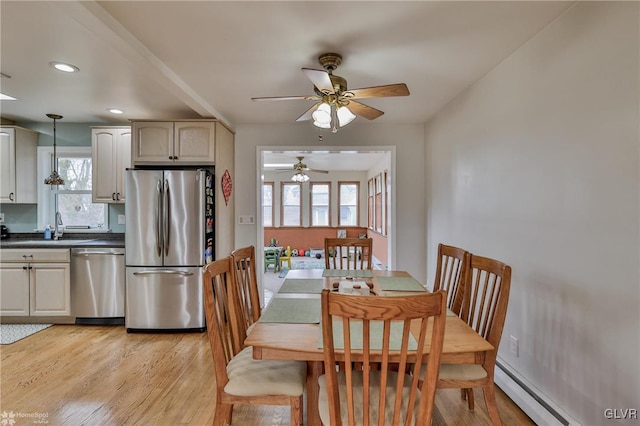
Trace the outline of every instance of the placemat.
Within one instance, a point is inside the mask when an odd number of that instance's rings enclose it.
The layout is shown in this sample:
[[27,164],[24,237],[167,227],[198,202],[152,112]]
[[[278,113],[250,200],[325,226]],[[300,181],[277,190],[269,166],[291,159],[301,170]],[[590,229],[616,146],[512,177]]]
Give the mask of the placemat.
[[383,291],[426,291],[425,287],[412,277],[378,277],[377,281]]
[[322,291],[324,283],[323,279],[318,278],[302,279],[298,279],[288,278],[290,279],[285,279],[283,283],[278,292],[281,293],[303,293],[320,294]]
[[347,277],[347,276],[359,278],[371,278],[373,275],[371,270],[350,270],[328,269],[323,270],[323,277]]
[[271,301],[260,317],[259,321],[267,323],[319,323],[321,315],[321,307],[319,298],[307,299],[309,298],[284,298],[274,297]]
[[[382,349],[382,338],[384,323],[381,321],[370,321],[370,347],[373,351]],[[363,329],[362,323],[358,321],[351,321],[350,326],[351,348],[360,351],[363,347],[363,339],[362,335]],[[400,321],[391,321],[390,343],[390,350],[400,350],[402,341],[402,329],[403,323]],[[343,326],[341,318],[333,320],[333,327],[334,347],[337,349],[344,349],[344,343]],[[410,335],[408,345],[409,350],[417,350],[417,342],[411,333]],[[319,327],[318,348],[323,348],[322,331],[322,326]]]

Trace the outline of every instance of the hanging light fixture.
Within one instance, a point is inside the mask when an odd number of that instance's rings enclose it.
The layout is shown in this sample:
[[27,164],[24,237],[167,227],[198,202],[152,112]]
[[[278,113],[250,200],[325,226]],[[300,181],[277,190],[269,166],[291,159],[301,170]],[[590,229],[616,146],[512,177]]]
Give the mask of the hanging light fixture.
[[60,115],[54,114],[47,114],[47,118],[53,119],[53,170],[50,176],[45,179],[44,183],[47,185],[64,185],[64,181],[58,173],[57,168],[56,142],[56,120],[64,118]]
[[310,180],[310,177],[302,171],[298,170],[291,178],[292,181],[300,183],[306,182]]

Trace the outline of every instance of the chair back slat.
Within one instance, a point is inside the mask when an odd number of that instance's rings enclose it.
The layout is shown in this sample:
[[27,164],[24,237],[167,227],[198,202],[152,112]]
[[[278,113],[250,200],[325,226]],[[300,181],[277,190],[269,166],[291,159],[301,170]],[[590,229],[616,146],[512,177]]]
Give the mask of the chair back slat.
[[357,270],[372,269],[372,248],[373,240],[370,238],[325,238],[324,248],[325,256],[325,268],[330,269]]
[[470,255],[470,269],[465,286],[467,290],[465,306],[462,317],[474,330],[494,346],[495,350],[490,355],[485,357],[484,367],[494,369],[495,360],[505,321],[511,282],[511,268],[502,262],[481,256]]
[[238,352],[233,341],[233,316],[232,312],[230,290],[235,283],[230,257],[211,262],[204,268],[203,275],[205,310],[208,335],[213,359],[216,378],[216,385],[221,391],[228,381],[226,367],[229,362]]
[[457,247],[441,244],[438,245],[438,251],[434,284],[433,289],[436,291],[441,289],[446,291],[448,296],[447,307],[459,316],[461,316],[463,301],[464,303],[464,291],[465,277],[469,268],[469,260],[470,254],[465,250]]
[[[324,290],[322,294],[322,326],[326,381],[331,425],[341,425],[342,421],[338,374],[335,361],[344,361],[344,400],[347,424],[379,425],[392,424],[397,425],[428,424],[432,416],[436,385],[439,369],[446,312],[446,292],[441,291],[431,294],[390,297],[345,295]],[[428,368],[427,378],[419,388],[419,374],[424,365]],[[341,341],[335,342],[334,327],[341,329]],[[430,347],[429,355],[424,354],[424,346]],[[404,373],[410,368],[414,369],[412,376]],[[361,388],[360,394],[354,391]],[[410,350],[412,344],[418,345]],[[395,362],[390,362],[392,355]],[[433,323],[430,327],[430,317]]]
[[258,321],[261,313],[260,302],[257,279],[255,250],[254,245],[237,249],[231,252],[232,263],[235,271],[235,285],[233,297],[237,300],[238,317],[238,324],[237,331],[234,332],[234,340],[238,351],[245,347],[244,342],[247,336],[247,331],[250,326]]

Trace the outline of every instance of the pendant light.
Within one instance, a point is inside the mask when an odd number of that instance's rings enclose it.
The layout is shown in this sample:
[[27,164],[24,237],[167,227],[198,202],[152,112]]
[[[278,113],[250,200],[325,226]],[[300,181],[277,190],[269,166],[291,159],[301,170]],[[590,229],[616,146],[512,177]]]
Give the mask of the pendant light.
[[54,114],[46,114],[48,118],[53,119],[53,170],[50,176],[45,179],[44,183],[47,185],[64,185],[64,181],[58,173],[57,168],[56,142],[56,120],[64,118],[60,115]]

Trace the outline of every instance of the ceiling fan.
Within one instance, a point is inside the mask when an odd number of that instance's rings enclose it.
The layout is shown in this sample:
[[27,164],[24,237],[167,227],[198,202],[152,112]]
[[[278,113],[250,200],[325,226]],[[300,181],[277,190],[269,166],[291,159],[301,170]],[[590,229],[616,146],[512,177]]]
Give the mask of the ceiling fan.
[[384,112],[357,101],[354,99],[401,96],[409,96],[409,91],[407,85],[402,83],[348,90],[346,78],[332,74],[342,62],[342,56],[336,53],[326,53],[319,56],[318,60],[324,70],[301,68],[314,85],[315,95],[305,96],[261,97],[251,98],[255,101],[284,100],[312,100],[317,102],[295,120],[297,121],[314,120],[313,125],[322,128],[331,128],[334,133],[341,127],[347,125],[358,115],[370,120],[375,119],[384,114]]
[[306,164],[302,162],[304,158],[303,156],[299,156],[295,158],[297,158],[298,162],[294,164],[293,164],[291,168],[283,169],[277,169],[275,170],[282,171],[292,171],[298,173],[311,172],[322,173],[326,174],[330,172],[326,170],[321,170],[308,168]]
[[310,179],[306,172],[329,173],[328,171],[308,168],[306,164],[302,162],[305,157],[300,156],[296,157],[298,162],[293,165],[291,169],[275,169],[282,171],[294,172],[292,176],[291,175],[291,180],[295,182],[301,183],[309,181]]

